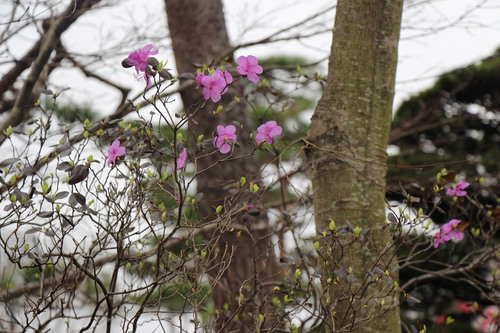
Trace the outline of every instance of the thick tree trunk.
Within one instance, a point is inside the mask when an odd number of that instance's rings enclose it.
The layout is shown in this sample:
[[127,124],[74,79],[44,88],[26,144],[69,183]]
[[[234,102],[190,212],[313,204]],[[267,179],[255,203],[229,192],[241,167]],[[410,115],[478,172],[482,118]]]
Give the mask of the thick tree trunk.
[[[311,168],[317,230],[326,230],[320,237],[322,262],[325,278],[325,287],[328,291],[324,301],[330,331],[381,332],[400,332],[397,283],[396,263],[390,235],[385,223],[384,200],[386,150],[390,126],[402,9],[402,0],[339,0],[337,5],[332,47],[329,61],[328,84],[313,116],[308,135],[308,157]],[[369,229],[369,234],[356,235],[355,227]]]
[[[270,281],[277,279],[278,268],[270,237],[271,232],[268,228],[266,217],[262,217],[257,221],[251,221],[254,227],[251,233],[244,231],[237,237],[235,232],[227,232],[214,236],[219,238],[217,245],[219,249],[215,259],[217,265],[224,266],[230,262],[228,268],[219,279],[214,294],[215,309],[217,314],[216,329],[222,331],[257,332],[259,312],[265,315],[265,326],[274,325],[278,320],[268,312],[268,295],[272,288]],[[241,129],[238,138],[238,143],[233,152],[233,157],[241,157],[222,162],[218,161],[224,157],[217,152],[211,154],[215,149],[208,143],[204,150],[197,152],[197,170],[207,170],[197,175],[198,191],[204,194],[203,198],[199,203],[199,218],[206,222],[215,219],[214,208],[222,204],[226,210],[242,207],[249,198],[248,193],[232,192],[231,184],[238,181],[242,175],[250,181],[258,176],[259,168],[254,158],[242,157],[252,152],[253,146],[249,138],[250,132],[244,106],[233,102],[237,83],[232,86],[219,103],[215,104],[208,101],[204,104],[200,103],[202,99],[201,89],[186,89],[181,94],[184,106],[193,116],[189,123],[189,129],[192,147],[196,147],[193,140],[203,133],[205,139],[213,138],[216,126],[220,124],[226,126],[232,124]],[[230,47],[225,24],[221,0],[165,0],[169,30],[178,71],[180,73],[195,72],[197,65],[204,64],[213,65],[221,62],[220,57],[227,53]],[[220,105],[227,107],[232,101],[231,108],[214,115],[213,111]],[[244,225],[242,219],[248,217],[237,213],[233,222],[239,225]],[[210,272],[213,278],[219,274],[218,269],[214,269]],[[222,253],[233,253],[223,257]],[[216,167],[209,167],[217,163]]]

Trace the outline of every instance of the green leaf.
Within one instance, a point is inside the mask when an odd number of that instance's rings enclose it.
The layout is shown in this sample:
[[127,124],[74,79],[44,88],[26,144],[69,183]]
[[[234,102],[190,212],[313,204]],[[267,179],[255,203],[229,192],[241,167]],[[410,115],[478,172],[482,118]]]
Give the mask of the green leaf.
[[318,241],[315,241],[313,245],[316,252],[317,250],[318,252],[319,248],[320,245]]
[[255,193],[259,190],[259,186],[257,184],[251,183],[250,182],[249,189],[250,187],[250,191],[251,193]]
[[10,125],[9,124],[8,128],[3,130],[4,135],[8,137],[9,137],[12,132],[12,126]]
[[240,177],[240,182],[239,180],[240,186],[244,186],[245,185],[247,180],[246,179],[245,177]]
[[329,223],[329,228],[330,230],[334,230],[336,229],[336,225],[334,220],[330,218]]
[[43,181],[42,184],[42,194],[46,194],[50,191],[50,187],[48,183],[45,181]]
[[222,211],[223,207],[224,206],[220,205],[216,208],[216,214],[218,214]]

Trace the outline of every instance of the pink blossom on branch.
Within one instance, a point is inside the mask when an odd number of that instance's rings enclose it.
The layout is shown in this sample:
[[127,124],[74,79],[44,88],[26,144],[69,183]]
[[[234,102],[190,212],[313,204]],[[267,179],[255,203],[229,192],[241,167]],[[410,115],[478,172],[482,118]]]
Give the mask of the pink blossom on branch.
[[228,89],[228,85],[233,81],[232,75],[227,71],[223,71],[219,69],[213,73],[209,75],[205,75],[201,73],[197,75],[196,80],[197,83],[203,85],[203,94],[205,100],[211,99],[213,102],[217,102],[221,99],[221,95],[225,94]]
[[187,157],[187,149],[185,148],[184,147],[182,151],[179,155],[176,163],[177,165],[177,169],[180,169],[184,167],[186,163]]
[[455,219],[452,219],[447,223],[441,226],[440,231],[434,235],[433,247],[436,248],[441,244],[451,240],[460,241],[464,238],[463,232],[458,229],[458,225],[463,221]]
[[129,54],[128,59],[128,61],[130,65],[135,67],[137,73],[141,72],[145,72],[148,65],[148,60],[149,56],[158,54],[158,50],[152,51],[153,45],[149,44],[140,49]]
[[247,56],[242,56],[238,57],[237,61],[240,66],[237,66],[237,70],[240,75],[246,75],[249,80],[255,83],[257,83],[260,79],[257,74],[261,74],[263,71],[262,67],[258,63],[258,59],[254,56],[251,55]]
[[257,128],[258,133],[255,138],[256,142],[260,144],[261,143],[265,141],[266,142],[270,144],[273,144],[273,137],[278,135],[282,133],[282,128],[278,125],[277,125],[276,121],[269,121]]
[[463,189],[467,188],[470,184],[469,183],[460,181],[452,188],[448,188],[447,190],[447,194],[451,196],[462,196],[462,197],[467,195],[467,192]]
[[237,138],[237,135],[235,134],[236,130],[235,126],[231,125],[226,126],[218,125],[217,128],[217,135],[214,139],[214,144],[219,150],[223,155],[231,151],[232,145]]
[[117,157],[124,155],[126,150],[125,147],[121,147],[120,145],[120,141],[116,139],[108,149],[108,154],[107,160],[108,166],[111,165],[116,165],[116,161]]

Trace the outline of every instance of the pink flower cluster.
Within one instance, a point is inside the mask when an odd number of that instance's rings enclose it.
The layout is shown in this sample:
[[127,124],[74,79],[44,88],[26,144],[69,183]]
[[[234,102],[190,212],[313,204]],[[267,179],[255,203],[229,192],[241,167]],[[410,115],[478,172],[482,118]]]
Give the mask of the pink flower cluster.
[[232,75],[228,71],[224,71],[217,69],[213,74],[207,75],[201,73],[196,76],[196,81],[199,85],[203,86],[203,94],[205,100],[211,99],[213,102],[217,102],[221,99],[221,95],[225,94],[228,90],[228,86],[233,80]]
[[466,182],[461,181],[456,184],[455,184],[453,188],[448,188],[447,190],[447,194],[451,196],[458,196],[462,197],[467,195],[467,193],[464,189],[468,187],[470,184]]
[[266,142],[270,144],[273,144],[273,137],[278,135],[282,133],[282,129],[281,127],[277,125],[276,121],[269,121],[257,128],[258,133],[255,138],[256,142],[259,143]]
[[151,78],[153,76],[147,72],[148,63],[148,59],[151,55],[155,55],[158,53],[158,49],[153,51],[153,45],[149,44],[142,48],[131,53],[129,55],[127,59],[129,64],[130,65],[135,67],[137,75],[140,77],[142,76],[145,80],[148,88],[152,86]]
[[[236,127],[232,125],[229,125],[225,127],[221,125],[217,125],[217,134],[214,138],[213,142],[215,147],[217,147],[222,154],[225,154],[230,152],[234,143],[237,139],[236,131]],[[274,137],[282,133],[282,128],[274,121],[269,121],[262,125],[257,128],[258,133],[255,138],[256,142],[259,143],[266,142],[270,144],[274,144],[273,137]]]
[[[199,73],[196,77],[197,84],[203,87],[203,94],[205,100],[211,99],[214,102],[218,102],[221,98],[228,90],[228,85],[233,82],[233,76],[226,70],[217,69],[211,74],[207,75],[203,73]],[[240,75],[245,75],[251,82],[257,82],[260,80],[257,74],[261,74],[263,71],[262,67],[258,65],[257,57],[249,55],[251,56],[241,56],[237,59],[238,65],[237,70]]]
[[472,325],[475,330],[479,332],[490,333],[497,332],[500,328],[500,311],[498,306],[492,305],[487,307],[482,311],[481,315],[476,318],[473,322]]
[[241,75],[246,75],[248,79],[252,82],[257,83],[260,79],[257,74],[263,73],[263,69],[258,63],[258,59],[254,56],[250,55],[248,56],[242,56],[238,57],[237,61],[239,65],[237,68],[238,73]]
[[236,130],[235,126],[231,125],[226,126],[218,125],[217,128],[217,134],[214,138],[213,143],[219,150],[223,155],[231,151],[232,145],[237,139],[237,135],[235,134]]
[[457,228],[461,221],[462,220],[452,219],[447,223],[440,227],[440,231],[434,235],[433,247],[436,248],[441,244],[451,240],[460,241],[464,238],[464,233]]
[[120,145],[120,141],[116,139],[108,149],[108,154],[107,160],[108,166],[111,165],[116,165],[116,158],[125,154],[126,148],[121,146]]

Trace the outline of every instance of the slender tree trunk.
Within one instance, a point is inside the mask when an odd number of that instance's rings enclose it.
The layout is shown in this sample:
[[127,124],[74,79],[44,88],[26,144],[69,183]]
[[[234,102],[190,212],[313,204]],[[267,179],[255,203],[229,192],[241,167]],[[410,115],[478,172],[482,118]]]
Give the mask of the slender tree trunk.
[[396,263],[389,231],[386,227],[384,209],[386,148],[390,128],[399,35],[403,0],[338,0],[328,74],[328,83],[313,116],[308,135],[308,158],[311,168],[317,230],[325,231],[319,235],[322,268],[325,273],[324,285],[328,292],[323,301],[330,331],[381,332],[400,332],[397,283]]
[[[217,314],[216,329],[222,331],[256,332],[257,328],[259,313],[265,314],[265,326],[273,326],[278,321],[268,310],[269,294],[272,289],[272,281],[277,278],[278,268],[270,237],[271,233],[265,217],[261,217],[256,221],[250,221],[254,227],[251,233],[244,231],[237,237],[235,232],[224,232],[214,237],[219,237],[215,261],[219,267],[210,272],[213,278],[220,273],[219,268],[228,264],[228,268],[219,279],[214,294],[215,309]],[[218,161],[223,157],[217,152],[210,154],[215,149],[209,144],[197,152],[197,170],[207,170],[197,175],[198,191],[204,194],[203,199],[198,203],[200,219],[210,221],[216,219],[214,208],[221,204],[227,209],[239,210],[251,198],[245,193],[238,191],[231,187],[242,175],[250,181],[258,176],[259,167],[254,159],[243,156],[251,153],[253,147],[249,137],[250,132],[244,106],[233,102],[238,83],[235,83],[216,105],[208,101],[202,104],[201,89],[188,89],[180,93],[184,106],[193,116],[189,123],[190,136],[193,140],[203,133],[205,139],[213,138],[216,126],[220,124],[226,126],[232,124],[241,129],[233,155],[242,157],[222,162]],[[221,0],[165,0],[169,30],[178,71],[180,73],[193,73],[200,64],[214,65],[221,62],[220,57],[228,53],[230,49]],[[235,214],[236,218],[230,222],[243,226],[248,217],[243,214]],[[220,105],[225,106],[224,110],[215,116],[212,112]],[[192,139],[191,146],[196,147]],[[216,167],[209,168],[216,163]]]

